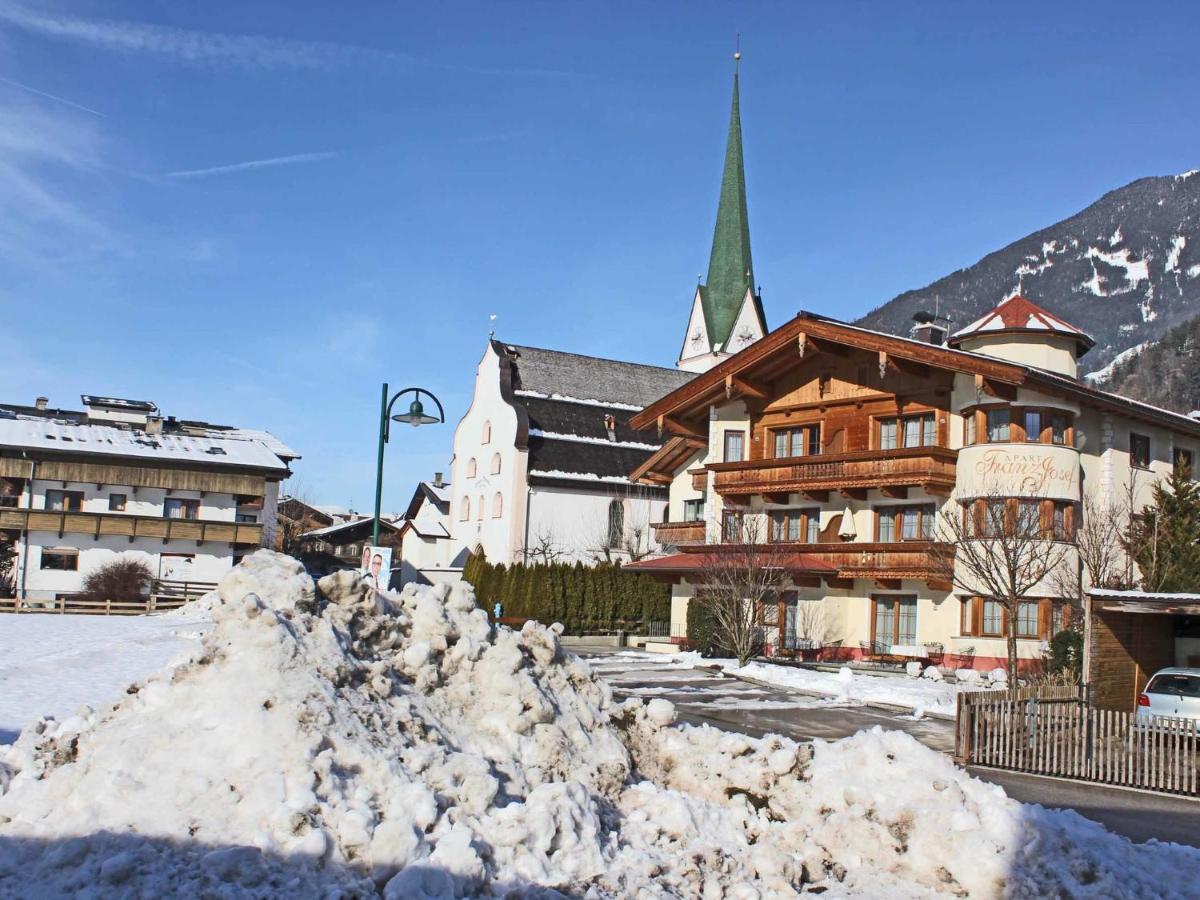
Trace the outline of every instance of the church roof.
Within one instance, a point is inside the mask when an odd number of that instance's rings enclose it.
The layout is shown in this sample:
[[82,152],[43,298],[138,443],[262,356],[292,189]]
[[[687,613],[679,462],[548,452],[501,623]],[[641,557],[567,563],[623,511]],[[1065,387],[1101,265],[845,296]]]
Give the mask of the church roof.
[[985,315],[951,335],[948,340],[948,345],[957,347],[964,339],[991,334],[1023,332],[1030,333],[1054,333],[1075,338],[1078,343],[1078,355],[1082,355],[1094,345],[1094,340],[1082,330],[1049,312],[1021,295],[1013,295],[1003,301]]
[[759,318],[763,319],[761,304],[754,289],[754,280],[749,230],[740,116],[739,80],[735,69],[730,120],[717,215],[707,277],[700,290],[705,322],[711,347],[726,346],[748,289],[754,296]]
[[608,404],[635,411],[651,403],[690,380],[695,374],[676,369],[605,359],[560,351],[497,343],[497,350],[511,361],[513,369],[513,388],[514,392],[593,404]]
[[629,419],[637,411],[695,377],[691,372],[496,342],[495,347],[511,368],[513,402],[524,408],[528,421],[528,470],[531,483],[570,485],[577,489],[626,490],[631,487],[627,477],[658,449],[662,441],[654,430],[638,431],[629,427]]

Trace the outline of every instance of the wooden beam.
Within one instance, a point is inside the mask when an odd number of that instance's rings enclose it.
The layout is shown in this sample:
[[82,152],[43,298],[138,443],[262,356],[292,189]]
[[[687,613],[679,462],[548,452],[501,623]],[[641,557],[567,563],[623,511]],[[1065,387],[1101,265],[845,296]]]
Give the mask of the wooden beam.
[[912,375],[916,377],[925,378],[929,377],[931,370],[928,366],[921,363],[910,360],[895,357],[889,358],[889,364],[899,371]]
[[830,494],[830,490],[807,490],[797,492],[801,497],[812,502],[823,503],[828,501]]
[[765,502],[780,504],[788,504],[790,495],[786,493],[770,492],[762,495]]
[[846,356],[849,352],[847,348],[842,345],[822,339],[818,341],[806,332],[800,331],[797,340],[799,355],[803,359],[822,353],[835,356]]
[[819,588],[822,580],[818,577],[801,576],[791,578],[793,587],[812,587]]
[[953,590],[953,586],[952,582],[944,581],[930,578],[932,579],[927,579],[927,585],[930,589],[942,591],[949,591]]
[[841,488],[838,493],[844,498],[865,501],[868,496],[868,489],[864,488]]
[[677,419],[671,417],[661,416],[660,419],[661,424],[674,433],[698,439],[707,440],[708,434]]
[[771,399],[771,393],[767,389],[756,383],[747,379],[732,375],[727,376],[727,394],[731,389],[736,391],[742,395],[761,400],[767,400]]
[[845,578],[830,576],[823,576],[823,580],[828,588],[835,589],[851,590],[854,585],[854,578]]
[[901,587],[901,579],[895,578],[876,578],[875,583],[880,590],[899,590]]
[[901,486],[881,486],[879,489],[883,496],[893,499],[906,499],[908,495],[908,488]]
[[938,483],[925,483],[922,486],[926,493],[938,496],[949,496],[954,486]]
[[996,381],[981,374],[976,374],[974,379],[977,394],[990,396],[1011,401],[1016,399],[1017,393],[1016,386]]

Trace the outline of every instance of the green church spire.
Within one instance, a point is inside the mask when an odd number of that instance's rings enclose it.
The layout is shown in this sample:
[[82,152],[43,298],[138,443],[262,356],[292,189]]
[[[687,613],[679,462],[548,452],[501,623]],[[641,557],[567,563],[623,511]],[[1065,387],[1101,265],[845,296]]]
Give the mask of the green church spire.
[[747,208],[739,102],[737,62],[740,58],[740,52],[735,57],[731,114],[717,216],[707,278],[701,290],[705,320],[711,347],[727,347],[732,329],[748,289],[753,291],[754,285]]

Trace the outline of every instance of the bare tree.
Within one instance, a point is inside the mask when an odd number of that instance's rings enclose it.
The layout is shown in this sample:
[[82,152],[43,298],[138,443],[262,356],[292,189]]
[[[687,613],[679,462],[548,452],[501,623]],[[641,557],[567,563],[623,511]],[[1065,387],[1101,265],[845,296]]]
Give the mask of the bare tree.
[[1029,599],[1031,592],[1044,583],[1052,584],[1060,569],[1071,563],[1073,545],[1063,540],[1054,540],[1053,523],[1048,526],[1043,522],[1041,500],[1037,498],[1012,499],[994,491],[943,512],[939,520],[936,538],[931,554],[940,575],[962,592],[999,603],[1007,615],[1007,668],[1015,679],[1017,668],[1016,625],[1021,603]]
[[699,587],[691,602],[699,604],[711,622],[714,642],[732,652],[742,666],[761,651],[764,643],[767,605],[775,603],[788,580],[785,545],[767,542],[761,516],[746,516],[740,524],[740,539],[715,545],[702,556]]
[[[595,562],[613,562],[619,560],[637,561],[650,554],[652,545],[649,509],[649,501],[633,497],[626,503],[618,496],[613,496],[605,512],[596,514],[585,526],[586,530],[582,538],[582,545]],[[613,509],[619,503],[619,513]],[[628,507],[628,520],[625,514]]]
[[806,649],[819,649],[829,639],[831,632],[831,627],[826,615],[824,604],[821,600],[798,600],[796,606],[796,625],[797,637],[807,643]]
[[561,559],[566,555],[566,551],[553,529],[543,523],[527,540],[525,546],[520,550],[521,560],[527,564],[538,564],[547,565]]
[[1085,583],[1088,587],[1111,588],[1127,588],[1133,584],[1128,577],[1129,566],[1125,543],[1131,524],[1130,510],[1124,498],[1114,501],[1086,494],[1080,506],[1082,520],[1077,525],[1074,535],[1079,556],[1079,567],[1061,566],[1054,576],[1056,592],[1065,597],[1071,597],[1077,613],[1082,609]]

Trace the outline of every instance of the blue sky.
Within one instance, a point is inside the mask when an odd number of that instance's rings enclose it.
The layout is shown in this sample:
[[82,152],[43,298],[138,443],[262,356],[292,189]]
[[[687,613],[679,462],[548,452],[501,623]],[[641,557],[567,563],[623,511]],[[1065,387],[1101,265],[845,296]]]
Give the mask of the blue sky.
[[463,412],[493,313],[498,336],[509,341],[666,365],[674,363],[697,274],[706,268],[727,120],[734,34],[742,32],[742,111],[755,268],[772,327],[803,307],[848,319],[1063,217],[1134,178],[1200,167],[1200,121],[1194,114],[1200,22],[1193,4],[752,3],[502,3],[100,2],[0,0],[0,399],[77,406],[81,392],[154,399],[167,414],[269,428],[302,451],[297,486],[315,501],[371,507],[379,383],[426,385],[445,401],[449,425],[397,432],[388,452],[385,507],[402,508],[416,478],[447,469],[452,425]]

